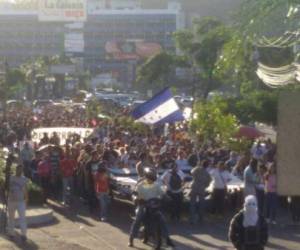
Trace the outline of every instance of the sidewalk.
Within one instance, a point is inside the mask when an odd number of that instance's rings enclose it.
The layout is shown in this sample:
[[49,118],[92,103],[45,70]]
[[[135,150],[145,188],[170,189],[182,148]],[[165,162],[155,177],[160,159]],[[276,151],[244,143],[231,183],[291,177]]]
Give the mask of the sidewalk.
[[[43,207],[30,207],[26,209],[26,213],[27,225],[29,227],[35,226],[43,224],[51,223],[55,218],[51,209],[45,206]],[[16,224],[17,228],[19,224],[18,216],[19,216],[17,212],[16,213]],[[0,210],[2,213],[3,209],[3,205],[0,205]]]

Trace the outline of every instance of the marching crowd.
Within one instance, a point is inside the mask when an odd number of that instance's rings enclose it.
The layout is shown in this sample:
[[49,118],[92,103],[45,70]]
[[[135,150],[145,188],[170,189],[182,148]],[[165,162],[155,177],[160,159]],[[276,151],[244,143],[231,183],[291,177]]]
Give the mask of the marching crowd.
[[[42,186],[45,198],[62,199],[63,205],[69,205],[72,199],[78,196],[85,200],[91,214],[100,208],[100,218],[102,222],[109,219],[109,204],[111,192],[110,169],[122,169],[127,168],[138,173],[137,195],[140,200],[166,196],[165,208],[172,220],[181,220],[185,205],[187,200],[190,222],[194,223],[201,222],[206,211],[216,217],[224,217],[226,204],[238,211],[246,198],[242,215],[238,213],[231,223],[229,236],[237,249],[262,249],[267,240],[267,228],[261,215],[265,215],[268,223],[276,223],[278,200],[276,188],[276,164],[275,160],[276,146],[269,140],[255,142],[251,150],[241,153],[235,152],[212,143],[198,146],[187,136],[187,128],[184,124],[180,128],[173,126],[169,127],[168,133],[164,133],[164,128],[153,129],[144,134],[129,129],[125,129],[117,121],[96,119],[95,124],[91,124],[91,120],[86,119],[85,110],[81,107],[76,107],[70,110],[59,107],[46,107],[42,111],[24,107],[20,110],[14,108],[8,112],[6,120],[0,124],[0,140],[3,146],[10,148],[18,148],[21,163],[26,177]],[[31,143],[30,138],[32,129],[38,127],[90,127],[95,126],[95,131],[87,140],[77,135],[71,135],[64,145],[60,144],[60,139],[56,133],[49,135],[45,134],[38,144]],[[246,243],[248,230],[241,229],[258,225],[258,220],[262,236],[256,244],[262,248],[242,248]],[[138,205],[136,218],[131,228],[129,245],[132,246],[142,219],[142,205]],[[299,222],[299,198],[292,197],[292,210],[293,220]],[[166,225],[164,235],[169,246],[173,246]],[[241,180],[230,188],[228,185],[234,180]],[[255,233],[252,228],[250,235]],[[25,143],[19,144],[25,139]],[[165,226],[165,220],[161,224]],[[158,173],[161,173],[157,180]]]

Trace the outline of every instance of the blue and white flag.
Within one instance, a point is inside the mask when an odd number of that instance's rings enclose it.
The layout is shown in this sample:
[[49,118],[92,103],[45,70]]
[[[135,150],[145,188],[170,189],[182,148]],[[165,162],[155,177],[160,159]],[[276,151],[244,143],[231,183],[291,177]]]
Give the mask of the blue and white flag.
[[178,121],[183,121],[184,119],[182,112],[179,108],[169,88],[167,88],[157,94],[150,100],[142,104],[132,111],[132,115],[135,120],[139,122],[151,125],[155,125],[168,123],[172,123]]

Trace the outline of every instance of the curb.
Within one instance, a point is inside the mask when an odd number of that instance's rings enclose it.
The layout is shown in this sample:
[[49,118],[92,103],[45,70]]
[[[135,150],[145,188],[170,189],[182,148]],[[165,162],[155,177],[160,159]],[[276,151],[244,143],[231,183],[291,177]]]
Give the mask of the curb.
[[[47,224],[53,222],[55,218],[53,214],[53,210],[47,207],[30,207],[26,209],[26,218],[27,226],[30,227],[39,225],[43,224]],[[18,213],[16,210],[15,225],[17,227],[19,227],[19,218]]]

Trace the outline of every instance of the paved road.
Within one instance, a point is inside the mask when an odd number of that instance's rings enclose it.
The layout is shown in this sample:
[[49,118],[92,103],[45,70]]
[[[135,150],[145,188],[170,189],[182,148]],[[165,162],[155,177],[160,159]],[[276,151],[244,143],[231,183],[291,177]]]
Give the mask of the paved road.
[[[46,225],[39,227],[29,229],[29,235],[30,241],[23,246],[17,239],[16,242],[9,242],[4,237],[0,238],[0,250],[13,249],[24,249],[35,250],[39,249],[56,250],[117,250],[123,250],[127,249],[128,233],[130,226],[130,219],[128,215],[133,213],[133,209],[129,205],[118,203],[113,205],[110,218],[109,223],[99,222],[95,216],[91,217],[84,206],[80,202],[70,210],[62,207],[56,203],[51,203],[51,207],[55,210],[56,221],[50,225]],[[216,250],[214,249],[226,250],[233,249],[226,237],[229,220],[219,220],[206,218],[202,224],[192,226],[188,222],[170,223],[169,225],[172,236],[176,244],[176,249],[183,250],[199,249]],[[296,250],[300,249],[300,227],[284,226],[276,225],[278,226],[270,228],[271,240],[267,249],[283,249]],[[135,243],[136,249],[140,250],[144,249],[146,250],[151,249],[151,246],[146,246],[136,239]]]

